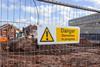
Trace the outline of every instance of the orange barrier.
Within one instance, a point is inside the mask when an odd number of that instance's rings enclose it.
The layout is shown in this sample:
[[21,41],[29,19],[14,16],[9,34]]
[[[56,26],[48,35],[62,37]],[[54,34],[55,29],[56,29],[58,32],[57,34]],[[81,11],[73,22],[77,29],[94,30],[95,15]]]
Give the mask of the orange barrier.
[[6,37],[0,37],[0,43],[3,43],[8,42],[8,38]]

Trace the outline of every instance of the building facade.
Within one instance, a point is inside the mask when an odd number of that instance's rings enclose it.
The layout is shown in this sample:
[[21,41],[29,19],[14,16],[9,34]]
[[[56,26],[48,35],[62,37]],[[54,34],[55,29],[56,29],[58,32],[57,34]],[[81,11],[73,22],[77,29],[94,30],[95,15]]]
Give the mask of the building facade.
[[100,14],[98,13],[94,14],[93,14],[86,16],[82,17],[73,19],[71,20],[69,20],[69,25],[72,26],[79,26],[81,31],[81,38],[85,38],[85,39],[99,41],[100,39]]
[[8,24],[3,24],[5,25],[0,26],[0,37],[7,37],[9,39],[15,39],[16,37],[16,31],[21,31],[12,25]]

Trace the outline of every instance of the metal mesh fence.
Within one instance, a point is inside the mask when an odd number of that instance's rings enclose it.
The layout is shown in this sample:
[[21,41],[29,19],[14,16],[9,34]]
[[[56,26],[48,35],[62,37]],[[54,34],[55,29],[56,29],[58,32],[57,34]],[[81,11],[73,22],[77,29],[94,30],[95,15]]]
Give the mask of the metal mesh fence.
[[[100,50],[99,46],[100,42],[99,22],[100,14],[95,12],[89,11],[84,10],[75,8],[62,6],[58,5],[41,2],[40,2],[36,0],[0,0],[0,67],[83,67],[100,67]],[[57,45],[59,44],[51,45],[41,45],[43,46],[38,45],[37,40],[37,35],[38,37],[37,30],[37,26],[40,26],[44,24],[50,24],[60,26],[79,26],[81,30],[80,37],[80,43],[76,44],[63,44]],[[69,3],[71,2],[65,1],[60,1],[65,3]],[[74,4],[77,5],[77,4],[78,3]]]

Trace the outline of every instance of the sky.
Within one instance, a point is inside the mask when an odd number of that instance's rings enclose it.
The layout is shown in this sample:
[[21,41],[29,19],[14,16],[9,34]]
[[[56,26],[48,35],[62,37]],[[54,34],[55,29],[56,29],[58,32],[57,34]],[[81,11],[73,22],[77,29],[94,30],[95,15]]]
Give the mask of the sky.
[[[43,24],[54,24],[63,25],[67,26],[68,25],[68,21],[71,19],[76,18],[83,16],[85,16],[93,13],[95,12],[92,12],[81,10],[68,7],[61,6],[57,5],[49,4],[41,2],[39,2],[36,0],[32,1],[34,0],[0,0],[0,21],[10,21],[8,22],[0,22],[0,25],[7,23],[13,24],[18,27],[22,27],[26,26],[30,24],[38,24],[36,23]],[[94,9],[95,9],[99,10],[100,6],[98,5],[100,5],[100,1],[98,0],[56,0],[60,2],[73,4],[82,6],[87,7]],[[13,22],[10,22],[11,21]]]

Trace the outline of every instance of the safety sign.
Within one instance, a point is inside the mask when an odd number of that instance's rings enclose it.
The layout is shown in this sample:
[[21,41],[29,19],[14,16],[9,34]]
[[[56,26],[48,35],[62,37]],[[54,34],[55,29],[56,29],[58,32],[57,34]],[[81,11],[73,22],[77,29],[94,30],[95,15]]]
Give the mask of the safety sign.
[[54,42],[54,40],[48,28],[46,26],[46,29],[45,29],[41,39],[40,42]]
[[38,26],[38,45],[49,45],[53,44],[51,45],[56,44],[64,44],[75,43],[79,43],[80,39],[80,28],[78,27],[66,26],[68,27],[62,27],[54,25],[40,25],[42,26]]
[[77,28],[72,27],[74,28],[70,27],[61,28],[57,27],[56,30],[56,38],[57,42],[78,42],[79,40],[79,34],[78,36],[79,32],[79,29]]

